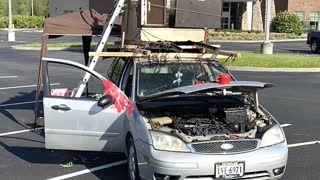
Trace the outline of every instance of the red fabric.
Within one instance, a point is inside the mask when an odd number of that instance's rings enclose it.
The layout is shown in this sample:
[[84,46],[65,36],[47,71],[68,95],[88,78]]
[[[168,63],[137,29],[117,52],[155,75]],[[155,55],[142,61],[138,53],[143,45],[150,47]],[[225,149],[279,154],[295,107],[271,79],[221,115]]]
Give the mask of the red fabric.
[[110,96],[114,98],[115,100],[114,107],[117,111],[118,113],[122,113],[123,111],[127,109],[127,114],[132,116],[134,108],[132,104],[124,93],[115,85],[110,81],[104,78],[103,83],[105,90],[105,94]]

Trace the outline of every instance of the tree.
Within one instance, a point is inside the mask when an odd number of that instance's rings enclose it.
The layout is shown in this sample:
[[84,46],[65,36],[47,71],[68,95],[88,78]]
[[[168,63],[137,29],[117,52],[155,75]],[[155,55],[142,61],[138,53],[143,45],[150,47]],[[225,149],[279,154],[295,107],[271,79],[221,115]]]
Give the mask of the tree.
[[34,0],[34,15],[37,16],[43,16],[48,17],[48,0]]
[[29,3],[29,0],[28,1],[24,0],[12,0],[12,14],[15,15],[30,15],[31,13],[31,0]]
[[298,16],[294,14],[291,14],[287,12],[282,12],[275,17],[272,22],[273,29],[275,32],[284,33],[293,33],[297,35],[301,35],[303,32],[303,26]]
[[[32,14],[32,0],[12,0],[12,14],[15,15],[28,15],[28,16]],[[34,8],[33,6],[35,16],[43,16],[47,17],[48,15],[48,0],[33,0],[33,2]],[[0,17],[3,16],[8,16],[8,0],[0,0]]]
[[0,0],[0,17],[4,16],[8,16],[8,1],[6,0]]

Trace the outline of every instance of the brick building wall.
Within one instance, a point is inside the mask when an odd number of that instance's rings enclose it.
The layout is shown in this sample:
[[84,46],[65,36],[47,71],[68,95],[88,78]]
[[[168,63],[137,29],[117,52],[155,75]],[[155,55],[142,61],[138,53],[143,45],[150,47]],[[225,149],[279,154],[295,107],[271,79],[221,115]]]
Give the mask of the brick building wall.
[[310,13],[313,12],[320,12],[320,1],[318,0],[287,0],[288,2],[288,12],[292,13],[299,12],[304,12],[304,16],[306,21],[308,21],[310,17]]
[[[294,13],[298,11],[301,11],[305,12],[305,21],[309,21],[310,13],[313,12],[319,12],[319,18],[320,16],[320,0],[273,0],[271,9],[272,13],[271,14],[271,18],[275,17],[275,15],[281,12],[287,11],[291,13]],[[266,0],[262,0],[255,3],[254,2],[253,9],[252,30],[264,31],[265,27],[266,19]],[[246,19],[246,18],[243,18],[243,22],[242,23],[245,28],[247,24]],[[244,12],[242,16],[247,17],[247,12]],[[244,30],[248,30],[244,28],[243,31]]]

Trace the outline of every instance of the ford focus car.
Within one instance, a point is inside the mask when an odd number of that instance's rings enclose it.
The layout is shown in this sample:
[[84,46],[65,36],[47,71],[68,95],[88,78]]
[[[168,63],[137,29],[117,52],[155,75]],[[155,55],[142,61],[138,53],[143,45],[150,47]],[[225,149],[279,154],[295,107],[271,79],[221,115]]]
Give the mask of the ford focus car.
[[[149,180],[202,180],[225,179],[278,179],[282,177],[285,171],[288,157],[288,148],[283,130],[273,116],[259,104],[258,91],[274,86],[267,83],[247,81],[237,81],[224,66],[212,59],[175,59],[163,61],[159,60],[155,61],[145,58],[116,58],[112,63],[108,71],[102,68],[99,72],[91,70],[81,64],[71,61],[58,59],[44,58],[43,62],[44,100],[45,141],[47,149],[60,149],[113,152],[123,152],[127,154],[130,180],[144,179]],[[86,88],[83,92],[79,92],[79,80],[86,72],[93,76],[87,81]]]

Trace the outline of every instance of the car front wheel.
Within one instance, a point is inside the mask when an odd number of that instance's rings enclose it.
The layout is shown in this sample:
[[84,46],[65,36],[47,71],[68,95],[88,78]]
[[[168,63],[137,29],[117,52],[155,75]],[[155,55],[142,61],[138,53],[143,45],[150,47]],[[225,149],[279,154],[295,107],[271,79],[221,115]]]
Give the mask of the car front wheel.
[[133,139],[131,137],[128,142],[128,168],[129,172],[130,180],[140,180],[139,173],[138,164],[137,160],[136,151]]
[[319,53],[320,48],[319,43],[317,40],[313,40],[311,44],[311,51],[314,53]]

